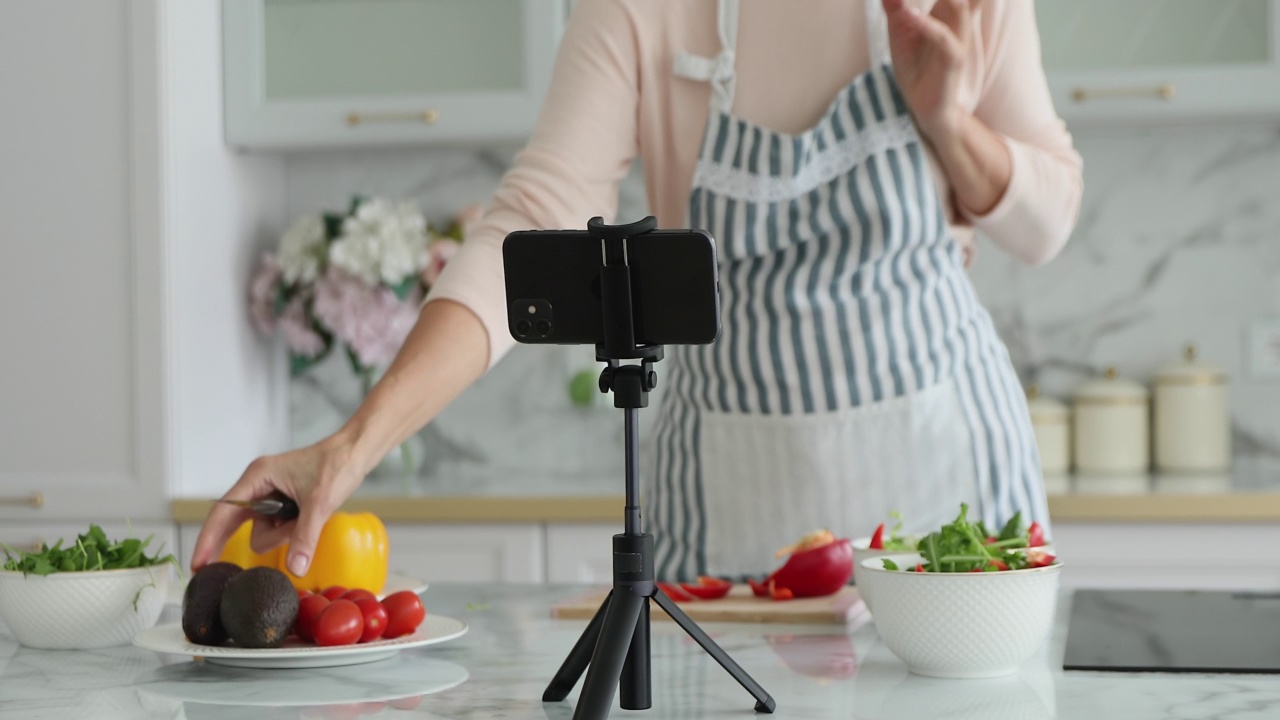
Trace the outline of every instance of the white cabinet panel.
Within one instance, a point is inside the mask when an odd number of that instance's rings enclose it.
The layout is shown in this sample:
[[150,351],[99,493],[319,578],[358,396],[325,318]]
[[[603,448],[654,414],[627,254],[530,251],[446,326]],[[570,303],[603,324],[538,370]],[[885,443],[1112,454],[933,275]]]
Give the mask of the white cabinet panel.
[[1041,38],[1042,56],[1057,109],[1069,123],[1133,121],[1150,122],[1280,116],[1280,0],[1037,0],[1035,6]]
[[433,142],[486,142],[521,139],[532,130],[547,86],[566,15],[565,0],[226,0],[223,6],[227,142],[246,148],[285,148]]
[[1261,525],[1158,524],[1154,525],[1077,524],[1054,523],[1052,541],[1063,562],[1063,585],[1074,588],[1230,589],[1280,590],[1280,565],[1274,561],[1274,549],[1280,546],[1280,527]]
[[429,582],[483,582],[538,583],[545,580],[542,529],[538,524],[447,525],[432,524],[388,524],[391,569]]
[[[6,342],[0,366],[0,520],[47,521],[60,518],[103,517],[159,519],[165,516],[163,468],[163,280],[160,248],[155,84],[157,79],[155,7],[121,0],[77,0],[65,3],[6,3],[0,6],[0,43],[7,57],[0,74],[0,96],[4,97],[6,142],[0,146],[0,215],[6,222],[5,258],[0,264],[0,335]],[[22,502],[37,492],[44,498],[40,508]]]
[[612,580],[612,537],[621,530],[617,524],[550,524],[546,529],[547,581],[551,583],[571,583],[610,584]]

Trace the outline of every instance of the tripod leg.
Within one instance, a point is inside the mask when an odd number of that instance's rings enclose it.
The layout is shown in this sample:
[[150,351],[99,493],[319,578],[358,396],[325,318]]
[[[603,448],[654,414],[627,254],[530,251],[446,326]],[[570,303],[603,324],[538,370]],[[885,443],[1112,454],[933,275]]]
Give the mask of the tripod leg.
[[672,601],[657,589],[652,599],[691,637],[709,654],[740,684],[758,700],[755,706],[756,712],[771,713],[775,710],[776,704],[773,698],[752,678],[692,620]]
[[574,715],[574,720],[605,720],[609,715],[625,659],[629,652],[639,616],[648,598],[629,592],[619,592],[615,591],[609,603]]
[[652,706],[651,691],[650,632],[649,618],[650,611],[648,598],[644,598],[644,602],[635,629],[622,671],[619,690],[621,708],[625,710],[646,710]]
[[544,692],[543,702],[559,702],[566,698],[590,662],[592,653],[596,646],[613,593],[612,589],[578,640]]

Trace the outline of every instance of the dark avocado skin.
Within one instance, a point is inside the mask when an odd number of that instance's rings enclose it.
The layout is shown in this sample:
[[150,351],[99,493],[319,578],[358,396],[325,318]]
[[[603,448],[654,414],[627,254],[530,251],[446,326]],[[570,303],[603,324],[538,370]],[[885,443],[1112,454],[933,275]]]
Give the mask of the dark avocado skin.
[[220,609],[221,622],[231,640],[238,646],[246,648],[279,648],[292,630],[298,612],[299,602],[294,586],[281,571],[267,567],[254,567],[235,575],[227,584],[222,595]]
[[225,644],[228,636],[221,621],[221,601],[225,586],[236,575],[242,572],[242,568],[231,562],[216,562],[206,566],[196,573],[185,589],[183,603],[182,627],[187,639],[196,644],[216,646]]

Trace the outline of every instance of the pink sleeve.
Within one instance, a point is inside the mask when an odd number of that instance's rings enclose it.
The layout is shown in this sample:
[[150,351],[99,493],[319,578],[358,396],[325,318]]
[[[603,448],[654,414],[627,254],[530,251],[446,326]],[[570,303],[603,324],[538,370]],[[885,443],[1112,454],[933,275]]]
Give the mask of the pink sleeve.
[[480,318],[489,336],[489,368],[493,367],[515,343],[508,332],[501,242],[511,231],[531,229],[584,229],[589,218],[599,215],[611,222],[616,211],[618,186],[636,156],[639,60],[636,25],[628,4],[619,0],[584,0],[573,12],[560,46],[551,83],[533,135],[502,180],[485,215],[433,286],[426,302],[447,298],[466,306]]
[[997,205],[982,216],[965,212],[965,216],[1000,247],[1031,266],[1046,263],[1063,249],[1075,225],[1083,192],[1082,161],[1062,120],[1056,114],[1041,61],[1040,42],[1032,0],[987,0],[982,7],[981,30],[984,41],[986,71],[974,115],[1004,138],[1011,154],[1012,174],[1009,187]]

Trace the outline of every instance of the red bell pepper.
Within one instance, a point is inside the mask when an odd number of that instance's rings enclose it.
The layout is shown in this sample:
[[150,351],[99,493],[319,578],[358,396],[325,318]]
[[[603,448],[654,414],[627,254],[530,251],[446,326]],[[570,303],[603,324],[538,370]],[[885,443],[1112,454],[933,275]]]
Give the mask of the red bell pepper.
[[882,522],[876,529],[869,543],[869,549],[878,550],[884,550],[883,537],[885,530],[885,526]]
[[792,590],[784,587],[780,588],[775,586],[771,586],[770,594],[773,600],[778,601],[782,601],[794,599],[795,596]]
[[760,582],[748,577],[747,582],[751,589],[754,596],[764,598],[770,596],[769,586],[765,582]]
[[1028,554],[1029,564],[1031,568],[1035,568],[1046,567],[1053,564],[1057,559],[1054,555],[1040,551],[1041,552],[1032,552]]
[[1028,547],[1034,548],[1046,545],[1043,527],[1038,522],[1034,522],[1029,526],[1028,533]]
[[777,591],[788,590],[792,597],[800,598],[824,596],[834,594],[847,584],[853,573],[853,556],[849,539],[838,539],[828,531],[820,531],[807,536],[794,546],[779,551],[778,556],[790,554],[786,562],[760,583],[749,581],[755,595],[772,597],[779,599]]
[[661,591],[675,602],[688,602],[694,600],[693,596],[685,592],[680,586],[662,582],[655,583]]
[[727,595],[734,584],[724,579],[700,576],[697,583],[681,583],[680,588],[689,594],[699,599],[706,600],[718,599]]
[[1010,570],[1008,564],[1001,560],[992,558],[989,564],[997,568],[997,570],[1004,571]]

